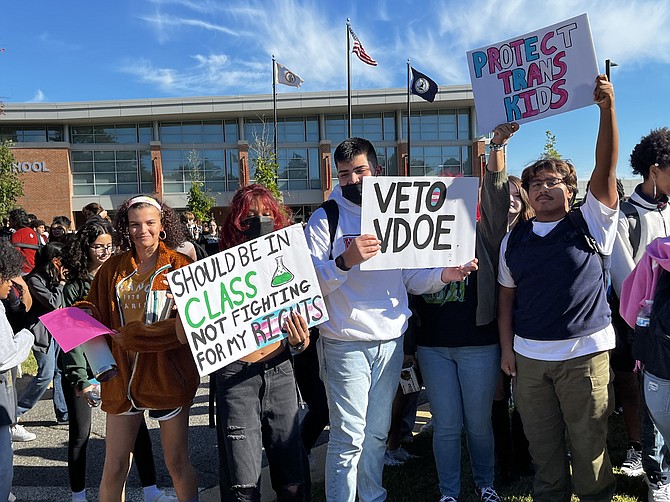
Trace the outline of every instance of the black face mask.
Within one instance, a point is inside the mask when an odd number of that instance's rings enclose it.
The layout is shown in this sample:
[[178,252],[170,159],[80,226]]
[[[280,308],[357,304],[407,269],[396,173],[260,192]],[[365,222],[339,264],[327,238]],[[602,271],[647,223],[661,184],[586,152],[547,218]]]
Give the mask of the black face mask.
[[246,219],[241,222],[243,227],[247,226],[249,227],[243,232],[249,241],[270,233],[274,231],[274,219],[269,216],[255,216]]
[[342,195],[344,198],[357,205],[360,206],[362,202],[362,183],[358,183],[346,185],[341,187]]

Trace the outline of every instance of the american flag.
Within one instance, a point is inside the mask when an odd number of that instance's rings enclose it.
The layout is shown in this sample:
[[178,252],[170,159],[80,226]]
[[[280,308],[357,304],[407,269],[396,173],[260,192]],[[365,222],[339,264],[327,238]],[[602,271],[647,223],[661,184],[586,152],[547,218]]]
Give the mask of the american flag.
[[377,66],[378,64],[374,59],[367,54],[360,41],[354,32],[350,25],[348,28],[351,35],[354,41],[353,48],[352,52],[355,53],[360,60],[365,63],[372,66]]

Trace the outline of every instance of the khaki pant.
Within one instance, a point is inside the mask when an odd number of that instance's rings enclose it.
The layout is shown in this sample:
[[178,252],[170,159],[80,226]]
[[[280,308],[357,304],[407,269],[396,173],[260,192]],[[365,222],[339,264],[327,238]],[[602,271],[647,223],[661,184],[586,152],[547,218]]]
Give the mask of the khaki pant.
[[517,374],[514,384],[514,399],[523,422],[524,430],[529,441],[536,472],[534,484],[534,500],[538,502],[570,502],[572,490],[567,441],[569,437],[574,491],[582,501],[610,501],[614,492],[615,482],[606,444],[608,419],[614,408],[614,397],[612,389],[608,352],[602,352],[564,361],[542,361],[527,358],[517,354],[516,358]]

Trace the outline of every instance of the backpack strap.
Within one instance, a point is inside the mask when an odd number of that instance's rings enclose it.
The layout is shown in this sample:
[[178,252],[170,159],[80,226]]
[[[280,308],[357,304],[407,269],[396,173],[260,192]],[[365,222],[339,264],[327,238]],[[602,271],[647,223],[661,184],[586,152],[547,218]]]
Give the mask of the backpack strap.
[[633,256],[636,255],[639,248],[641,237],[641,233],[640,216],[634,204],[629,201],[622,201],[620,204],[620,210],[623,212],[627,219],[629,224],[629,241],[633,249]]
[[572,226],[584,237],[588,247],[595,253],[602,257],[595,240],[591,235],[586,222],[580,210],[575,208],[567,213],[567,217]]
[[577,232],[582,235],[589,249],[599,258],[603,275],[605,291],[608,289],[610,282],[610,265],[611,257],[602,254],[598,248],[596,240],[591,235],[586,222],[581,211],[578,209],[572,209],[567,214],[567,219]]
[[323,208],[326,213],[329,228],[330,242],[329,255],[329,259],[333,260],[332,251],[333,245],[338,224],[339,218],[339,208],[335,200],[329,199],[321,204],[320,208]]

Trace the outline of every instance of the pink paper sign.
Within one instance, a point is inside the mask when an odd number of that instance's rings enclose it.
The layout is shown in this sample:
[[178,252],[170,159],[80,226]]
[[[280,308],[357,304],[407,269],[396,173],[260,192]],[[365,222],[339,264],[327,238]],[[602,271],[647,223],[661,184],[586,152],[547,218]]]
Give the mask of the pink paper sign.
[[68,307],[53,311],[44,315],[39,318],[59,344],[64,352],[66,352],[99,335],[111,333],[113,330],[105,326],[82,310],[75,307]]

